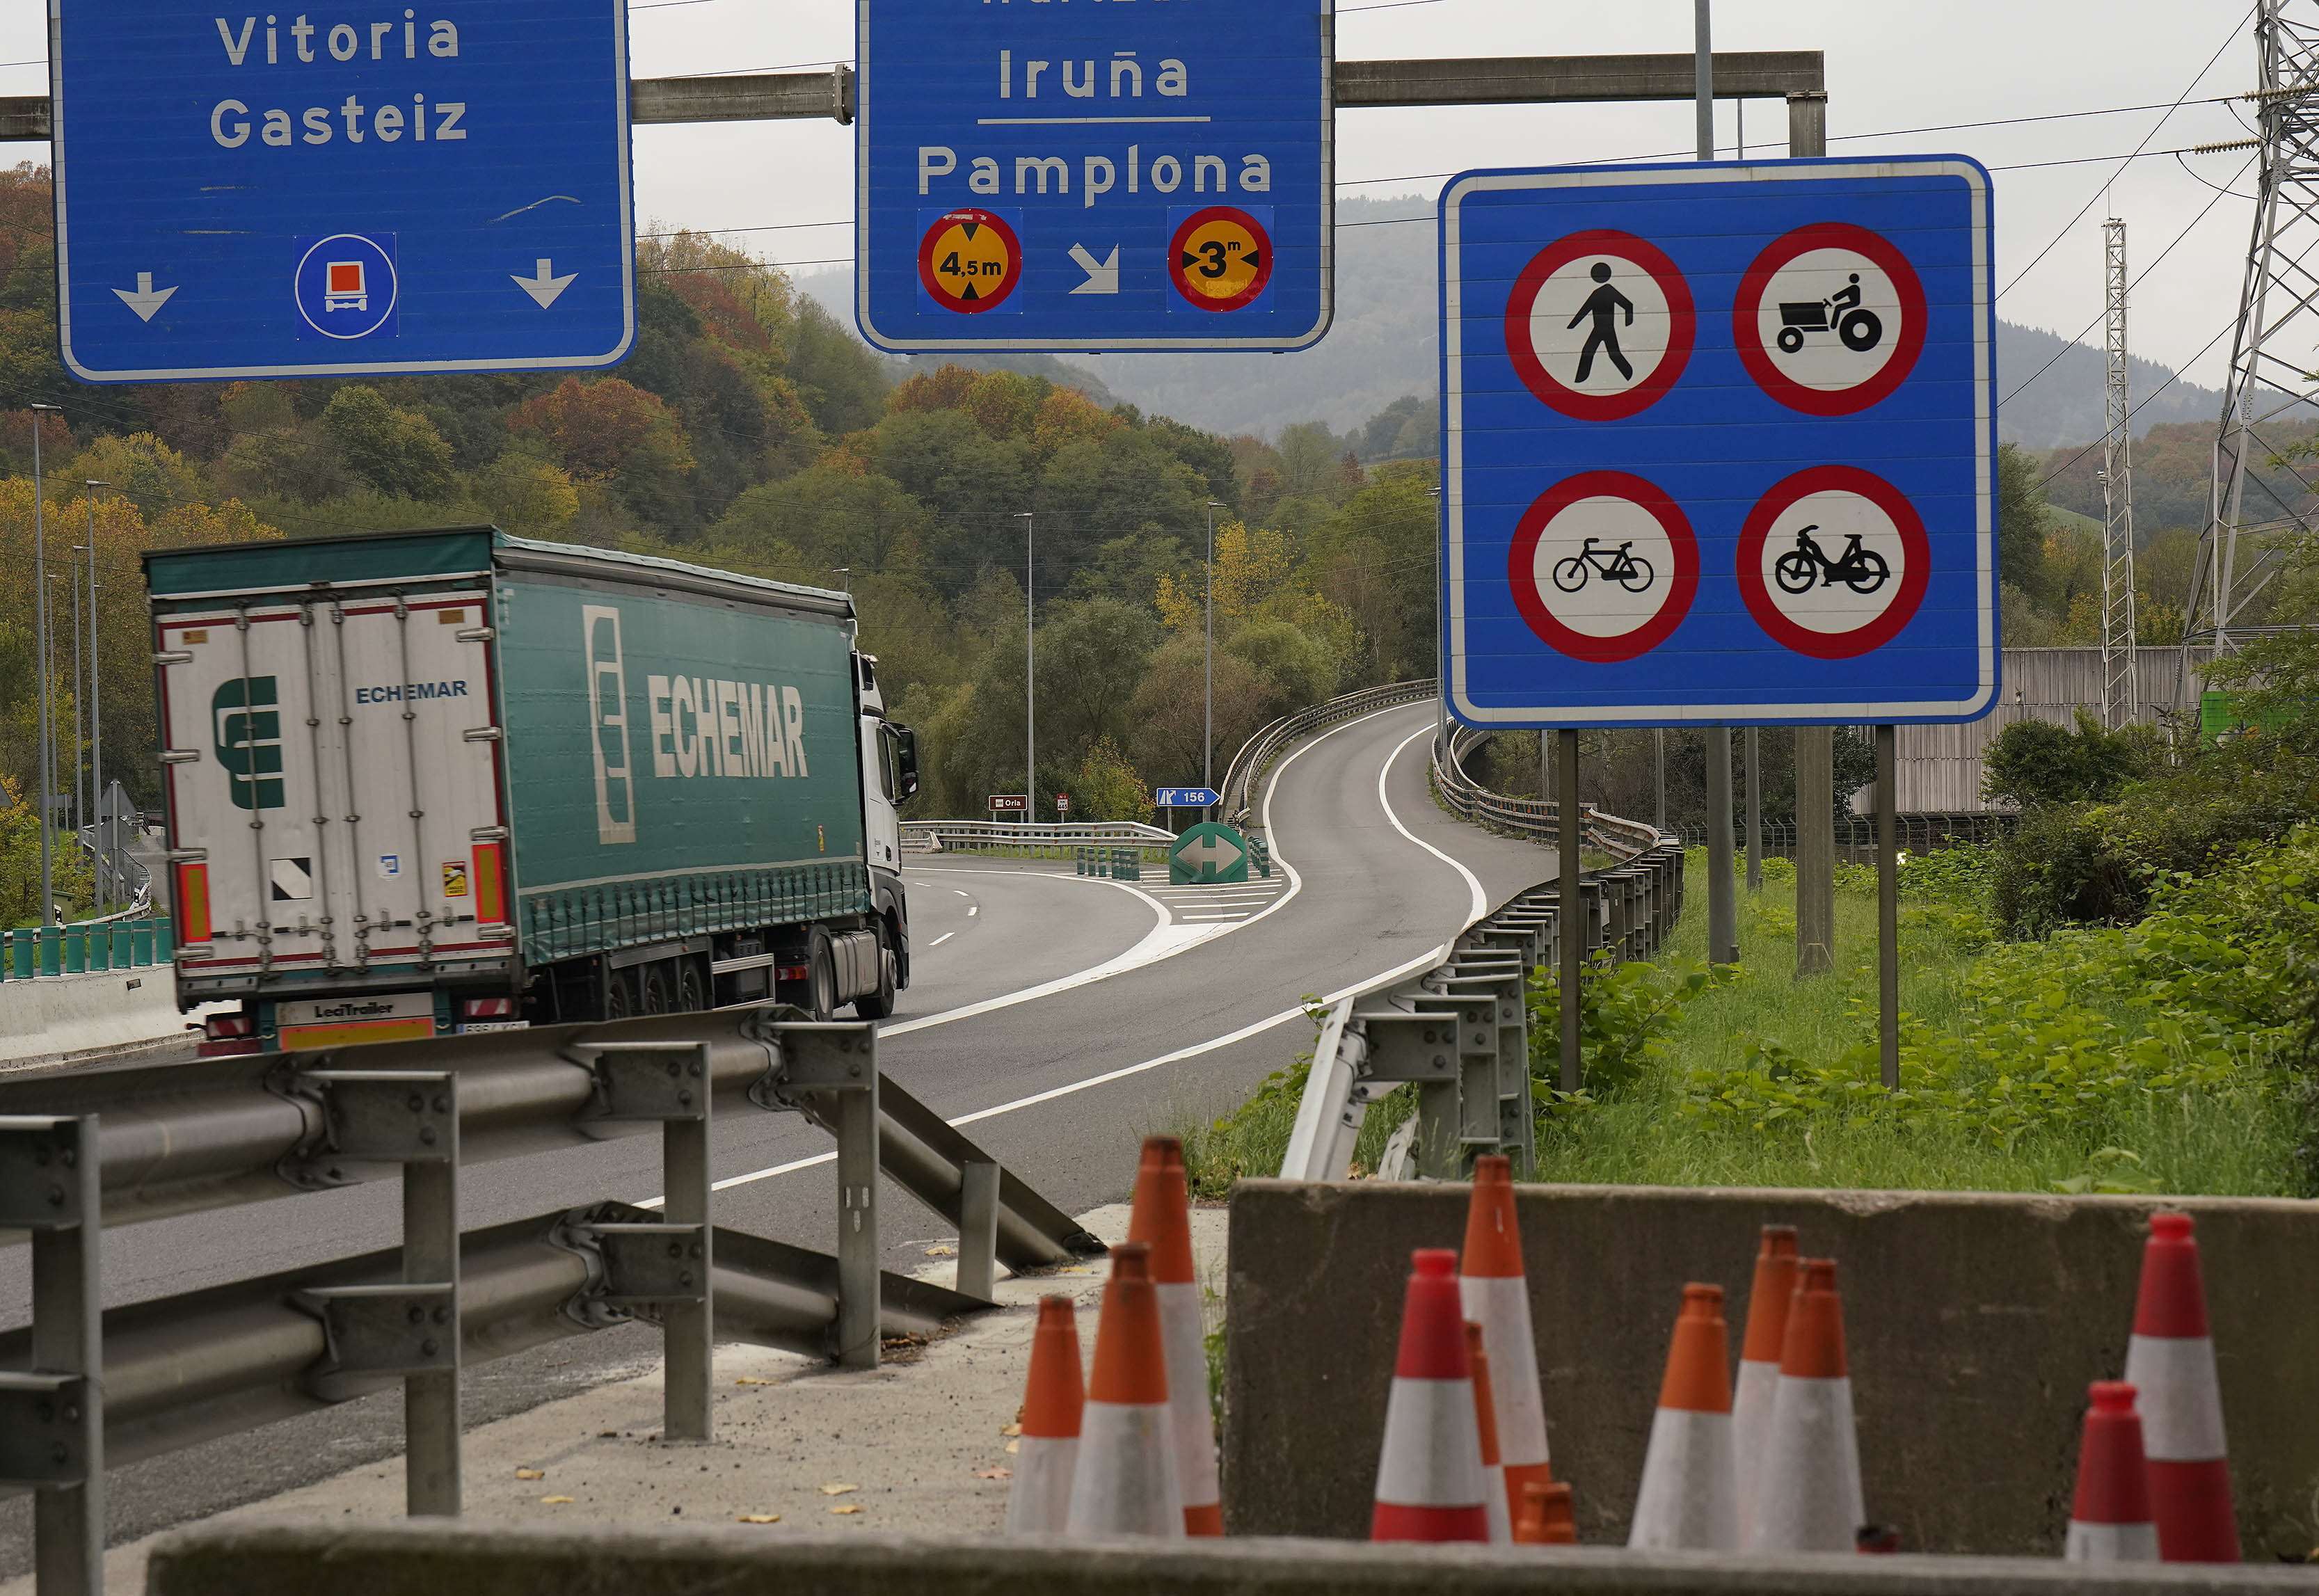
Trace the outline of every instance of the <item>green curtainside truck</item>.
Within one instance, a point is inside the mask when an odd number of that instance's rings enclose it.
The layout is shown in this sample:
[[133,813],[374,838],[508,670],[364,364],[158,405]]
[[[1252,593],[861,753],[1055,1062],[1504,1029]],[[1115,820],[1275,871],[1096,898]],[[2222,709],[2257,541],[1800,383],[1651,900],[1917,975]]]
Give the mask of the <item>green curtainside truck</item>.
[[211,1054],[319,1047],[781,999],[826,1019],[849,1002],[862,1017],[883,1018],[909,978],[909,924],[895,807],[916,790],[915,736],[889,721],[848,595],[475,527],[158,551],[144,557],[152,610],[181,1007],[240,1001],[205,1022]]

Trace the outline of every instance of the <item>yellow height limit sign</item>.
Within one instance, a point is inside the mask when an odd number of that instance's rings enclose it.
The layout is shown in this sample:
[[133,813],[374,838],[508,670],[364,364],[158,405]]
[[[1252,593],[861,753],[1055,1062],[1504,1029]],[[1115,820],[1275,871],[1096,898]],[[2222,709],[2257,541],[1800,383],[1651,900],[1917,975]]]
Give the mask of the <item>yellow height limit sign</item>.
[[1214,206],[1192,213],[1177,228],[1169,255],[1169,276],[1182,298],[1199,309],[1218,312],[1235,311],[1253,302],[1264,293],[1273,271],[1273,246],[1266,229],[1253,214],[1233,206]]
[[970,208],[950,212],[937,218],[926,231],[919,253],[919,271],[923,287],[936,304],[961,313],[976,314],[995,309],[1011,295],[1022,275],[1023,250],[1015,229],[994,212]]

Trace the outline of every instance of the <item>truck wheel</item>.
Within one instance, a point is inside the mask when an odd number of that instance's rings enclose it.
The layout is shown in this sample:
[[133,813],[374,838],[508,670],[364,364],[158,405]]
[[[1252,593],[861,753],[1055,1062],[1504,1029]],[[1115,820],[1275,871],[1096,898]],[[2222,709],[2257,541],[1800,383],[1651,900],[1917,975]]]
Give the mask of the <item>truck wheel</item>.
[[833,949],[827,933],[819,926],[813,930],[809,947],[807,1000],[806,1005],[809,1019],[818,1022],[833,1021],[839,1004]]
[[889,1017],[894,1012],[898,982],[898,961],[896,953],[888,942],[888,933],[882,923],[877,931],[880,977],[877,992],[859,997],[854,1004],[855,1015],[863,1020],[876,1021]]
[[619,1021],[633,1017],[636,1011],[634,995],[627,972],[615,970],[607,973],[604,1010],[604,1018],[610,1021]]
[[676,1012],[688,1013],[704,1013],[712,1006],[708,997],[702,968],[698,959],[687,958],[680,963],[676,989]]
[[641,1012],[646,1015],[660,1015],[671,1013],[669,981],[664,970],[654,965],[642,976],[641,987],[642,993]]

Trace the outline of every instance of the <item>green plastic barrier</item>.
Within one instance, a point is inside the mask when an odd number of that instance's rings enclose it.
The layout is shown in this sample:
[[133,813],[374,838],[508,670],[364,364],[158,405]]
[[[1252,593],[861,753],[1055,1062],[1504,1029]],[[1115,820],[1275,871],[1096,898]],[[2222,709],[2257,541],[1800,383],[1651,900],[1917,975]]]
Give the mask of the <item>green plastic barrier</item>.
[[63,974],[78,975],[86,973],[89,960],[89,933],[86,926],[67,926],[62,929],[63,952]]
[[149,919],[131,923],[131,963],[138,967],[149,967],[155,963],[155,943],[157,923]]
[[62,974],[62,932],[59,926],[43,926],[37,933],[39,943],[38,973],[41,976],[52,978]]
[[27,930],[8,933],[8,939],[11,969],[14,978],[30,979],[35,977],[36,937],[33,932]]
[[154,922],[154,953],[153,961],[157,966],[172,963],[174,956],[174,932],[173,922],[163,919]]

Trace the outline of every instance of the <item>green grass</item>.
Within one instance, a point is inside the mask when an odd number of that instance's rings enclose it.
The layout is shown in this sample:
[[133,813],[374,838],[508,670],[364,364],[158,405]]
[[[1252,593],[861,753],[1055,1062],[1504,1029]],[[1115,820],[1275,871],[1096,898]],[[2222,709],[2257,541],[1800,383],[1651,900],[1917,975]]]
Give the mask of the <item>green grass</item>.
[[[1550,1108],[1540,1122],[1538,1178],[1564,1183],[2305,1196],[2294,1150],[2302,1131],[2269,1041],[2225,1021],[2185,1042],[2153,1040],[2179,1011],[2156,1012],[2112,942],[1993,946],[1968,892],[1907,894],[1900,920],[1905,1097],[1888,1100],[1875,1080],[1877,974],[1873,875],[1854,868],[1840,872],[1834,973],[1795,979],[1792,873],[1776,861],[1761,892],[1738,892],[1742,963],[1636,1028],[1632,1018],[1681,987],[1680,972],[1704,968],[1707,907],[1703,861],[1694,854],[1685,916],[1658,962],[1666,978],[1635,971],[1611,990],[1621,1024],[1654,1039],[1620,1069],[1593,1059],[1584,1100]],[[1276,1076],[1237,1114],[1211,1124],[1178,1125],[1197,1194],[1220,1198],[1237,1177],[1277,1173],[1304,1077],[1302,1064]],[[1371,1108],[1356,1158],[1357,1170],[1374,1170],[1385,1137],[1412,1109],[1405,1092]],[[1534,1024],[1534,1069],[1553,1072],[1546,1027]]]

